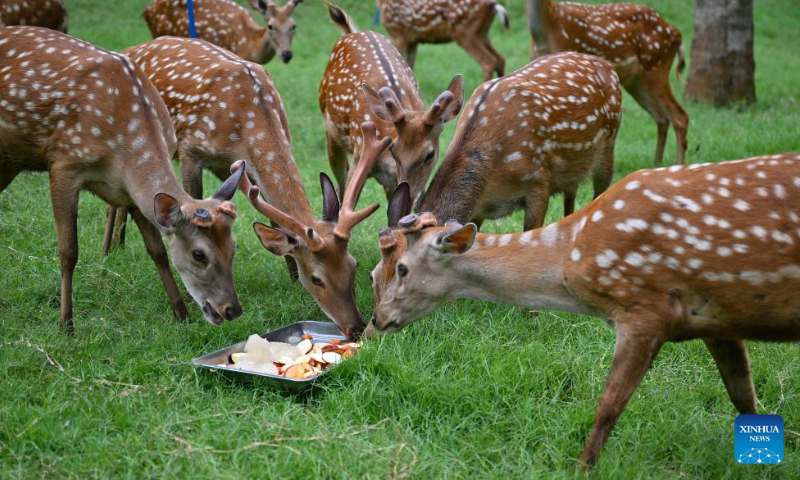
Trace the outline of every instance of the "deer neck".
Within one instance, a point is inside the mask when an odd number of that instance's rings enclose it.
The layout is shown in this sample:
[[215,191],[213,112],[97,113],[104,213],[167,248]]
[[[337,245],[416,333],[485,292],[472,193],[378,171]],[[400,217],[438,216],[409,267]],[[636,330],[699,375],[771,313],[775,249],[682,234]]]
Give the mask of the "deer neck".
[[[290,151],[282,154],[269,152],[267,161],[257,165],[253,162],[247,165],[248,172],[255,180],[265,200],[272,205],[307,225],[311,225],[316,219],[303,184],[297,165]],[[268,157],[274,155],[273,160]],[[259,158],[252,155],[250,158]]]
[[185,204],[193,201],[190,195],[183,190],[176,177],[168,154],[159,154],[154,150],[145,151],[139,159],[121,162],[124,168],[121,176],[128,194],[135,205],[153,225],[158,225],[155,217],[154,206],[155,197],[159,193],[165,193]]
[[261,64],[267,63],[275,56],[276,52],[269,39],[269,34],[267,28],[259,25],[251,19],[245,25],[243,34],[249,39],[247,43],[246,54],[244,55],[245,59]]
[[433,213],[440,222],[451,220],[456,220],[461,223],[465,223],[471,220],[486,181],[484,169],[488,164],[482,152],[475,151],[467,155],[461,155],[457,153],[461,146],[457,144],[452,146],[440,168],[436,173],[430,187],[424,196],[417,211]]
[[568,217],[560,222],[538,229],[516,234],[478,234],[472,249],[465,254],[454,256],[451,264],[452,274],[450,278],[458,279],[450,295],[456,298],[471,298],[532,308],[554,309],[584,314],[597,314],[594,310],[575,297],[568,288],[565,273],[573,248],[576,229],[575,221]]
[[548,33],[551,21],[550,8],[552,7],[550,0],[527,0],[527,9],[528,25],[534,41],[540,50],[547,44]]

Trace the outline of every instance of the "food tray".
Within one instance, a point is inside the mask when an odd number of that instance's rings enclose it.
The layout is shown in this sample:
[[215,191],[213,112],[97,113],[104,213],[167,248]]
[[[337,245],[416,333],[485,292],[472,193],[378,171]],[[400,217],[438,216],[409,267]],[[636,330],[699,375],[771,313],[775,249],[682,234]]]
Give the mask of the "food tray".
[[[246,340],[222,349],[194,359],[193,364],[204,369],[208,369],[229,379],[248,383],[255,382],[275,385],[292,392],[300,392],[308,389],[321,377],[331,369],[322,372],[308,379],[295,379],[255,372],[233,369],[219,365],[231,363],[230,354],[243,352]],[[267,340],[288,343],[294,345],[301,341],[303,335],[310,334],[313,338],[313,342],[328,342],[335,340],[349,341],[333,322],[301,321],[260,335]]]

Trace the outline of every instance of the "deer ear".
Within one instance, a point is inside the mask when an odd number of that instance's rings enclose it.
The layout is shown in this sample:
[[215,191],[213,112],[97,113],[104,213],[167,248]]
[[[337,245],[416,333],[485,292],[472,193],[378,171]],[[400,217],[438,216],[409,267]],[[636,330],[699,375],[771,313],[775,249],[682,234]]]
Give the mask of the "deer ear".
[[258,222],[254,222],[253,227],[255,232],[259,238],[263,246],[274,255],[281,256],[291,255],[298,245],[298,241],[294,236],[283,231]]
[[337,195],[336,190],[328,176],[324,172],[320,172],[320,181],[323,197],[323,220],[330,222],[337,222],[339,217],[340,205],[339,199]]
[[469,223],[453,231],[446,231],[439,236],[436,241],[438,248],[442,253],[449,254],[461,254],[465,253],[473,246],[477,231],[477,226],[473,223]]
[[258,12],[263,15],[267,15],[268,11],[270,7],[274,8],[274,3],[270,0],[249,0],[251,7]]
[[443,123],[453,119],[459,114],[462,108],[464,96],[463,83],[463,77],[458,73],[452,80],[447,90],[453,94],[453,99],[442,114],[440,118]]
[[176,198],[164,193],[158,193],[154,198],[154,213],[156,221],[160,227],[168,231],[176,229],[184,218],[180,203]]
[[384,101],[376,91],[366,84],[362,84],[362,90],[366,100],[371,110],[378,119],[385,122],[393,123],[393,117],[388,107]]
[[410,188],[408,182],[401,182],[395,189],[393,193],[387,209],[388,225],[390,227],[396,227],[400,219],[404,217],[410,213],[412,207],[410,193]]

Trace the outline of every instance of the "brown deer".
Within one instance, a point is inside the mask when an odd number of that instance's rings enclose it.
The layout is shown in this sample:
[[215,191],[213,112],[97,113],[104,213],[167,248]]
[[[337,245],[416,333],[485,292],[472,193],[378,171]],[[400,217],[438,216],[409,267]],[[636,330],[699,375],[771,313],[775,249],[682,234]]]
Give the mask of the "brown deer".
[[503,6],[495,0],[376,0],[385,27],[400,52],[413,69],[415,63],[418,45],[423,42],[436,44],[454,41],[468,53],[481,67],[484,73],[484,80],[490,80],[495,73],[499,77],[504,76],[505,60],[494,48],[489,38],[489,30],[494,16],[498,15],[505,29],[509,28],[508,16]]
[[[431,212],[436,218],[452,219],[465,223],[471,220],[480,225],[484,219],[505,217],[520,208],[525,208],[524,229],[534,229],[543,224],[550,196],[560,192],[564,194],[564,216],[573,213],[576,191],[585,176],[592,174],[595,198],[608,187],[613,177],[614,143],[620,120],[620,94],[617,77],[610,65],[600,58],[576,53],[563,53],[539,58],[524,68],[505,77],[485,83],[475,91],[461,117],[450,149],[417,210]],[[404,236],[394,225],[398,218],[409,211],[404,191],[398,187],[391,201],[389,227],[380,231],[379,242],[382,258],[371,273],[375,296],[378,300],[395,273],[393,266],[406,249]]]
[[[361,162],[357,165],[345,192],[341,207],[330,179],[323,173],[320,177],[323,193],[324,212],[322,221],[316,220],[310,212],[281,210],[259,198],[259,188],[253,186],[246,175],[241,178],[241,189],[248,195],[253,207],[279,227],[275,228],[256,222],[253,226],[264,247],[273,254],[280,256],[292,256],[298,263],[301,282],[313,295],[322,309],[348,337],[358,336],[365,328],[355,301],[355,290],[354,283],[356,262],[347,249],[352,229],[375,211],[379,206],[375,204],[358,211],[354,211],[359,196],[370,170],[378,158],[391,142],[389,137],[377,140],[375,123],[365,122],[362,126],[362,145]],[[231,168],[239,168],[237,163]]]
[[73,331],[72,278],[78,255],[77,219],[79,191],[89,190],[114,206],[133,207],[133,217],[141,232],[146,248],[153,259],[177,316],[185,319],[188,314],[169,267],[169,260],[158,230],[164,231],[169,241],[172,260],[191,295],[201,308],[207,320],[216,324],[237,318],[242,312],[232,278],[232,263],[236,247],[230,231],[237,211],[230,200],[244,171],[232,176],[209,200],[195,200],[182,190],[174,174],[170,160],[177,145],[167,109],[143,71],[125,56],[110,52],[52,30],[34,27],[5,27],[0,31],[0,192],[22,171],[48,171],[50,178],[50,189],[55,219],[62,273],[60,322],[64,329]]
[[64,33],[68,33],[69,21],[68,13],[62,0],[4,0],[0,5],[0,27],[5,26],[37,26],[59,31]]
[[[160,37],[144,44],[127,49],[124,53],[143,70],[160,94],[169,111],[178,141],[177,153],[185,190],[194,198],[203,198],[202,172],[206,167],[222,180],[229,178],[231,164],[240,159],[247,159],[248,174],[262,190],[269,202],[284,208],[289,204],[308,201],[291,150],[289,126],[282,100],[269,75],[260,65],[245,61],[230,52],[202,40],[171,37]],[[120,212],[112,211],[107,226],[104,244],[104,255],[113,243],[112,226],[116,224],[117,238],[123,237],[120,230],[126,216],[125,210]]]
[[344,34],[335,45],[319,87],[319,103],[325,122],[329,161],[341,193],[345,188],[349,171],[348,154],[354,154],[354,165],[359,163],[361,136],[360,124],[375,118],[380,136],[390,136],[393,142],[390,150],[380,157],[370,173],[384,188],[388,198],[398,182],[409,182],[414,199],[418,199],[423,192],[438,158],[440,136],[445,123],[457,116],[463,103],[463,87],[461,75],[457,75],[429,109],[425,111],[414,74],[392,44],[383,36],[374,32],[357,32],[349,17],[338,7],[328,4],[330,16]]
[[654,165],[661,165],[669,124],[673,126],[677,139],[677,164],[683,164],[687,147],[688,115],[675,98],[669,82],[669,73],[676,53],[678,57],[677,74],[681,73],[685,67],[681,33],[678,29],[668,23],[650,7],[632,4],[584,5],[571,2],[554,3],[549,0],[527,0],[528,21],[533,41],[531,56],[567,51],[574,51],[603,57],[613,65],[624,87],[644,109],[648,111],[657,123],[657,142]]
[[[283,63],[287,63],[293,58],[292,41],[297,25],[292,17],[293,10],[304,0],[291,0],[282,8],[277,7],[272,0],[249,0],[252,8],[262,15],[266,22],[266,26],[260,26],[246,9],[231,0],[193,0],[195,24],[198,37],[228,50],[246,60],[261,64],[268,63],[278,52]],[[154,38],[164,36],[190,37],[190,31],[186,0],[156,0],[143,11],[143,16]]]
[[396,274],[378,307],[375,328],[394,332],[431,311],[446,298],[468,297],[531,307],[555,309],[603,317],[617,329],[616,348],[608,379],[598,404],[594,424],[580,460],[593,466],[619,415],[665,342],[702,338],[716,362],[732,403],[741,414],[756,414],[756,399],[744,340],[800,341],[800,215],[800,154],[758,157],[752,159],[638,171],[628,176],[578,212],[544,228],[517,234],[476,235],[476,225],[451,223],[443,227],[424,228],[437,222],[429,213],[400,220],[407,229],[408,251],[397,261]]

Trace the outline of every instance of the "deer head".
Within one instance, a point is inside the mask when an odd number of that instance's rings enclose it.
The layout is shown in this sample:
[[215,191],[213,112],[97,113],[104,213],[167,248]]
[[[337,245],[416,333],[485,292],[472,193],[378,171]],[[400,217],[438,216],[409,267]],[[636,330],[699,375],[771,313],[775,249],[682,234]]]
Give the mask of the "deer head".
[[270,43],[274,49],[280,56],[281,60],[285,63],[289,63],[293,56],[292,49],[292,41],[296,28],[296,24],[292,16],[294,9],[304,0],[291,0],[282,8],[277,7],[272,0],[249,0],[252,8],[263,15],[267,24],[267,30],[266,34]]
[[374,314],[373,325],[378,331],[395,332],[429,313],[448,297],[459,281],[447,267],[454,256],[463,255],[472,248],[478,228],[472,222],[465,225],[452,221],[441,227],[436,226],[436,220],[430,213],[417,214],[410,215],[400,220],[399,225],[406,237],[407,249],[397,260],[394,269],[394,275],[386,289]]
[[[276,256],[292,256],[298,265],[299,278],[302,284],[312,295],[320,307],[339,327],[347,336],[354,337],[361,333],[365,326],[356,304],[354,283],[356,267],[356,261],[347,251],[351,230],[379,207],[375,204],[358,211],[354,210],[362,188],[369,172],[377,159],[389,145],[391,139],[387,137],[379,141],[376,136],[376,129],[374,123],[366,122],[362,124],[363,144],[361,158],[348,185],[341,207],[332,183],[325,174],[321,174],[321,185],[323,193],[323,220],[308,224],[290,216],[259,198],[259,188],[252,186],[247,176],[242,176],[241,189],[246,191],[254,207],[279,227],[274,228],[261,223],[254,223],[254,229],[265,248]],[[231,168],[238,168],[238,163]]]
[[233,320],[242,315],[242,308],[237,296],[232,275],[232,266],[236,245],[231,232],[236,213],[236,206],[230,201],[244,174],[243,162],[209,199],[181,201],[165,193],[156,194],[154,200],[155,219],[166,235],[169,242],[172,260],[189,293],[202,310],[207,321],[216,325],[222,324],[224,320]]
[[412,111],[404,109],[394,91],[388,87],[383,87],[376,92],[366,84],[362,85],[364,95],[372,111],[379,120],[394,124],[397,134],[391,145],[391,153],[397,166],[397,182],[409,182],[411,198],[415,204],[419,201],[438,158],[439,148],[439,139],[445,123],[457,116],[463,106],[463,83],[461,75],[455,75],[447,90],[442,93],[427,111]]

